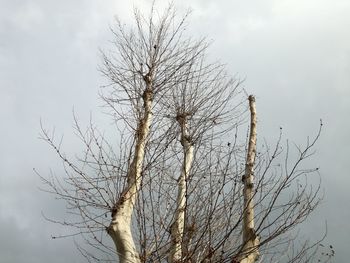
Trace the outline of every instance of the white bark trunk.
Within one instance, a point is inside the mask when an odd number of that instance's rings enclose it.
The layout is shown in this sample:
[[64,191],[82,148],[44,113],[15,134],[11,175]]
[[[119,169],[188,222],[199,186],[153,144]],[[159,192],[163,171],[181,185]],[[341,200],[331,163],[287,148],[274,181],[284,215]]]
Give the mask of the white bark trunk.
[[256,261],[259,256],[259,252],[258,248],[259,244],[259,238],[255,235],[254,216],[254,204],[253,200],[254,192],[254,168],[256,152],[256,139],[257,135],[256,126],[257,122],[256,115],[256,111],[255,100],[254,96],[250,95],[249,98],[249,106],[251,118],[249,140],[247,156],[245,171],[245,174],[243,179],[244,185],[243,193],[244,197],[243,226],[243,255],[241,258],[240,263],[252,263]]
[[115,207],[115,210],[112,215],[112,220],[107,232],[112,238],[115,244],[119,258],[120,263],[139,263],[140,259],[135,246],[131,231],[131,219],[141,182],[141,176],[145,152],[145,147],[146,145],[152,118],[152,93],[150,84],[149,82],[143,96],[144,104],[144,116],[140,121],[136,133],[136,140],[135,151],[132,163],[130,165],[127,176],[127,184],[119,200]]
[[178,187],[177,206],[176,211],[172,225],[170,230],[171,232],[171,237],[172,241],[169,258],[169,262],[172,263],[181,262],[182,258],[182,254],[183,248],[182,249],[184,230],[185,232],[185,216],[187,192],[187,181],[190,170],[192,166],[193,160],[193,155],[194,147],[191,141],[189,140],[185,117],[177,120],[181,126],[182,133],[181,138],[181,143],[183,147],[184,157],[183,169],[178,180]]

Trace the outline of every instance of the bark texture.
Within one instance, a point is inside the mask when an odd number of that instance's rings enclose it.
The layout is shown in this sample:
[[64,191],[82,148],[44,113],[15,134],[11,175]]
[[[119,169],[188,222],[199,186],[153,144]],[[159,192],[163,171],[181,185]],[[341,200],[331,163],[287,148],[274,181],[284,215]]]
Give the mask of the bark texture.
[[185,228],[185,214],[186,208],[187,186],[187,182],[189,173],[192,166],[193,160],[193,155],[194,147],[189,136],[187,128],[186,117],[182,115],[178,115],[177,120],[181,128],[181,144],[183,148],[184,158],[183,167],[182,171],[178,180],[178,189],[177,204],[176,213],[171,228],[171,248],[169,258],[169,262],[172,263],[181,262],[182,258],[182,253],[183,249],[182,247]]
[[142,171],[146,145],[152,118],[152,97],[151,80],[146,80],[147,87],[144,92],[143,97],[143,108],[144,113],[138,124],[135,137],[136,137],[136,142],[134,156],[129,168],[127,176],[127,184],[113,210],[111,223],[108,229],[108,233],[112,238],[115,244],[119,258],[119,263],[137,263],[141,262],[135,246],[131,231],[131,219],[141,182]]
[[254,203],[253,199],[254,195],[254,168],[256,153],[256,143],[257,133],[256,128],[257,124],[256,109],[255,100],[254,96],[250,95],[248,99],[249,101],[249,107],[251,120],[250,123],[250,128],[249,141],[247,155],[245,169],[245,174],[243,179],[244,185],[243,193],[244,197],[243,225],[243,247],[242,251],[243,255],[239,263],[252,263],[256,261],[259,257],[259,252],[258,248],[259,244],[259,237],[255,234],[254,217]]

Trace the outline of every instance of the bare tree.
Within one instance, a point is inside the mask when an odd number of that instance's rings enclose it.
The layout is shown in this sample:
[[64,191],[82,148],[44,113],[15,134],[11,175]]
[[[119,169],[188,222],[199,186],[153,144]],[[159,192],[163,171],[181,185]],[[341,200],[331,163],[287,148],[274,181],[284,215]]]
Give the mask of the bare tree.
[[[109,81],[102,93],[102,98],[117,126],[118,145],[109,143],[92,123],[85,132],[75,117],[75,130],[85,146],[84,154],[76,159],[68,158],[48,130],[42,127],[42,136],[63,160],[66,177],[42,177],[48,191],[65,201],[78,221],[54,221],[77,229],[91,248],[79,244],[78,248],[89,261],[101,260],[125,263],[152,262],[306,262],[310,262],[317,244],[305,243],[297,246],[295,228],[306,219],[319,203],[319,182],[314,189],[309,182],[310,175],[318,173],[318,169],[310,169],[304,166],[304,160],[310,156],[321,131],[303,147],[296,147],[296,153],[292,154],[288,144],[283,152],[281,135],[275,146],[271,148],[263,143],[257,151],[257,114],[254,96],[249,96],[248,113],[239,80],[228,77],[222,64],[208,63],[206,57],[207,44],[204,39],[195,41],[185,34],[187,14],[178,21],[171,5],[161,16],[152,8],[149,16],[145,17],[135,10],[135,27],[128,28],[118,21],[114,31],[114,50],[103,54],[103,65],[101,71]],[[241,126],[246,123],[247,116],[250,120],[250,134],[246,137],[240,135]]]

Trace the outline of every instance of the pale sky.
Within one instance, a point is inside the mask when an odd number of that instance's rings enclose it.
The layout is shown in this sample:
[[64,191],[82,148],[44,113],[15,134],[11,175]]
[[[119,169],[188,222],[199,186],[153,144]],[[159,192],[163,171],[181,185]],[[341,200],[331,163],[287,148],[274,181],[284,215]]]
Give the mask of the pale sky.
[[[0,262],[13,263],[28,262],[84,262],[75,248],[72,239],[52,240],[49,236],[61,233],[63,229],[44,220],[40,212],[56,217],[64,217],[64,205],[39,190],[40,181],[33,171],[34,167],[43,174],[49,174],[50,170],[60,171],[61,164],[51,149],[39,139],[40,119],[50,128],[55,127],[57,135],[65,134],[64,147],[68,153],[80,152],[81,147],[72,130],[72,113],[73,107],[83,124],[89,119],[91,113],[102,128],[108,128],[111,123],[106,116],[102,114],[98,97],[99,87],[104,81],[97,69],[100,62],[99,48],[110,47],[108,42],[113,38],[108,27],[113,26],[114,15],[118,15],[125,23],[130,23],[133,5],[147,11],[152,1],[84,0],[0,0],[0,118],[2,124],[0,146]],[[248,92],[256,95],[259,120],[259,137],[273,142],[282,126],[286,138],[298,144],[305,143],[307,135],[315,135],[321,117],[324,123],[324,129],[317,147],[317,153],[310,162],[320,168],[325,198],[302,233],[314,240],[320,236],[326,221],[328,225],[327,242],[335,247],[336,255],[335,262],[348,262],[349,254],[348,250],[350,235],[350,202],[349,145],[350,123],[349,119],[350,105],[350,0],[216,0],[174,0],[180,12],[192,7],[193,12],[189,22],[189,31],[196,37],[206,36],[213,43],[210,49],[210,56],[226,64],[229,73],[245,78],[244,87]]]

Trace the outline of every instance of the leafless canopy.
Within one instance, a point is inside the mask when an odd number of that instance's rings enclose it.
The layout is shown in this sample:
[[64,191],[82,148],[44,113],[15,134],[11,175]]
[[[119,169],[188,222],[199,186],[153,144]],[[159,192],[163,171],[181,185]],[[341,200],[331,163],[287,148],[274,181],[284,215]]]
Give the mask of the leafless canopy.
[[[136,9],[134,27],[127,27],[118,20],[112,31],[114,38],[112,50],[102,54],[103,60],[101,71],[108,81],[101,94],[106,107],[116,124],[117,144],[110,144],[92,123],[86,130],[82,129],[75,117],[75,130],[84,145],[84,153],[76,159],[66,157],[61,148],[49,131],[42,127],[42,137],[57,153],[64,165],[65,177],[42,177],[48,191],[67,203],[69,211],[75,215],[72,221],[54,221],[77,229],[76,233],[82,235],[86,244],[78,243],[78,248],[89,261],[101,260],[127,262],[240,262],[253,251],[259,251],[259,262],[311,262],[313,255],[309,250],[316,247],[309,243],[297,244],[295,228],[306,219],[319,203],[319,182],[313,178],[318,175],[318,169],[310,169],[305,166],[305,160],[313,154],[313,148],[321,132],[321,127],[315,138],[309,139],[304,147],[289,147],[288,143],[283,146],[282,133],[275,146],[271,147],[265,144],[257,144],[256,157],[253,164],[254,182],[246,182],[247,139],[241,131],[248,116],[246,98],[240,87],[241,81],[227,77],[223,64],[208,63],[206,58],[207,42],[203,39],[193,40],[186,31],[187,14],[179,20],[171,5],[161,16],[153,9],[146,18]],[[254,228],[249,235],[259,241],[254,248],[245,246],[248,239],[241,239],[244,231],[244,215],[248,208],[244,195],[245,186],[252,190],[250,199],[254,201]],[[122,231],[130,232],[128,244],[120,244]],[[130,218],[125,216],[131,211]]]

